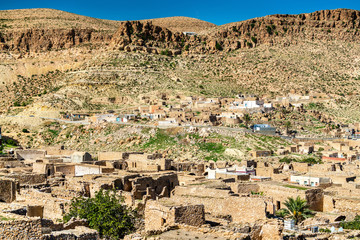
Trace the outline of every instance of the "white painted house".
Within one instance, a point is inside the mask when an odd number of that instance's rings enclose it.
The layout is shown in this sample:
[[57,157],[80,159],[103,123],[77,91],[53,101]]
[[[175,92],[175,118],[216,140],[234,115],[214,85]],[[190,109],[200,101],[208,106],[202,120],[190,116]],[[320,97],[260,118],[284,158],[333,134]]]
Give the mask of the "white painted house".
[[290,180],[290,182],[300,184],[298,185],[317,187],[315,186],[320,186],[322,185],[331,183],[331,179],[330,178],[322,177],[318,177],[306,175],[291,175]]

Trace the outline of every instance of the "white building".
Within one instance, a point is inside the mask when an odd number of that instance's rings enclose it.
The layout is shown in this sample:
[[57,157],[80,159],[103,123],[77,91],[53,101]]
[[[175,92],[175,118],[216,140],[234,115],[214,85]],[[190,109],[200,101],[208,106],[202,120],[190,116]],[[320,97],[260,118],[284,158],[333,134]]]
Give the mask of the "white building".
[[330,178],[320,177],[316,177],[305,175],[292,175],[290,178],[290,182],[305,186],[314,186],[312,187],[320,186],[322,185],[331,183],[331,179]]
[[224,168],[218,169],[220,168],[213,169],[207,168],[206,171],[208,174],[207,178],[210,179],[217,179],[218,177],[218,175],[229,175],[230,178],[230,176],[247,175],[255,175],[255,171],[253,168],[249,168],[244,166],[238,167],[236,164],[234,167],[228,168]]
[[163,121],[158,121],[158,126],[178,126],[178,124],[175,118],[167,118]]
[[90,174],[102,174],[101,167],[97,165],[87,165],[77,164],[73,167],[75,168],[74,171],[75,172],[74,176],[82,176]]

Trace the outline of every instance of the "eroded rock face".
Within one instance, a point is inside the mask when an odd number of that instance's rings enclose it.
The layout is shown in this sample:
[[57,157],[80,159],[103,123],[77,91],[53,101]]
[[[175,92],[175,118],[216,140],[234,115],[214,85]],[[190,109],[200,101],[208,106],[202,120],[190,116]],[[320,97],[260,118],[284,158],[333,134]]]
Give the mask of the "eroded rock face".
[[186,36],[180,32],[174,32],[164,27],[158,26],[149,21],[144,22],[136,21],[121,22],[118,30],[114,33],[107,31],[97,31],[93,29],[31,29],[20,31],[8,30],[0,34],[0,50],[27,52],[54,50],[73,47],[84,43],[104,46],[109,45],[113,48],[128,51],[137,51],[154,54],[175,55],[182,53],[195,53],[210,54],[222,51],[226,52],[242,48],[253,48],[263,44],[271,45],[278,44],[285,46],[296,44],[300,41],[317,39],[326,40],[360,41],[360,11],[344,9],[336,10],[323,10],[312,13],[295,15],[279,14],[228,24],[213,28],[196,36]]
[[295,15],[279,14],[273,15],[225,25],[219,30],[211,33],[208,35],[216,40],[224,50],[248,47],[249,48],[254,47],[260,44],[268,44],[272,45],[276,43],[283,43],[285,46],[296,42],[295,37],[300,37],[311,40],[318,39],[330,40],[334,39],[352,41],[359,40],[360,34],[356,29],[360,27],[360,11],[344,9],[339,9],[335,10],[323,10],[312,13]]
[[[182,47],[181,42],[185,42],[185,37],[182,33],[176,32],[174,33],[167,29],[163,27],[153,25],[151,22],[147,22],[143,23],[138,21],[134,21],[132,22],[125,22],[121,23],[119,29],[113,36],[111,41],[111,45],[117,48],[127,50],[126,47],[128,45],[132,45],[128,50],[133,52],[135,46],[147,48],[152,48],[175,49],[179,49]],[[141,48],[138,48],[134,50],[141,50]],[[145,50],[148,52],[153,52],[150,50]]]
[[62,29],[29,29],[22,31],[8,31],[2,34],[0,38],[0,50],[6,50],[24,52],[30,51],[31,52],[35,52],[68,48],[79,45],[85,43],[101,43],[108,42],[111,38],[111,34],[106,33],[102,32],[98,32],[92,29],[72,29],[68,30]]

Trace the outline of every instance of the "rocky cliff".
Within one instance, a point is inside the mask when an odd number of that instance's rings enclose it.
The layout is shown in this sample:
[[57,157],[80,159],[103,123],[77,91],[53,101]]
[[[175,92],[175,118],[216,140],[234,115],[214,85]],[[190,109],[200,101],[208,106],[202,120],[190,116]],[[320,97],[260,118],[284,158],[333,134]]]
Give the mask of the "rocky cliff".
[[121,22],[119,28],[114,34],[110,31],[102,31],[91,29],[39,29],[17,30],[7,30],[0,33],[0,50],[21,51],[43,51],[67,48],[83,44],[109,46],[113,48],[129,51],[142,51],[150,53],[162,53],[168,55],[184,53],[211,53],[234,50],[241,48],[252,48],[264,44],[280,44],[284,46],[296,44],[300,41],[317,39],[326,40],[358,41],[360,37],[360,11],[343,9],[325,10],[312,13],[295,15],[283,15],[277,14],[224,25],[212,28],[195,36],[186,36],[180,32],[173,32],[167,28],[155,25],[148,21]]
[[30,51],[31,52],[35,52],[51,50],[56,50],[65,48],[69,48],[75,46],[86,43],[97,44],[107,42],[111,39],[111,34],[104,32],[96,31],[92,29],[71,29],[67,30],[63,29],[29,29],[22,31],[6,31],[0,35],[0,50],[4,50],[24,52]]

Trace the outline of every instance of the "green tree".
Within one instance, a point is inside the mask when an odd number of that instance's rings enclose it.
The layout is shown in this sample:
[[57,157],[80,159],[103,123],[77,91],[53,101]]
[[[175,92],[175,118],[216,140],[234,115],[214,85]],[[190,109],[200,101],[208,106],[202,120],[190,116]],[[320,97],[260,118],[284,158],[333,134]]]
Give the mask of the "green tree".
[[245,123],[245,124],[247,128],[250,123],[251,121],[251,116],[249,114],[245,114],[243,118],[243,120]]
[[345,229],[358,230],[360,230],[360,216],[358,215],[356,215],[353,221],[347,222],[341,222],[340,225],[342,227]]
[[291,127],[291,122],[290,121],[286,121],[284,125],[285,125],[286,129],[286,134],[289,134],[289,131]]
[[102,188],[99,192],[96,192],[95,197],[91,198],[79,197],[73,199],[70,204],[70,210],[63,218],[64,222],[68,222],[73,217],[87,220],[89,224],[90,228],[96,229],[102,237],[113,239],[123,238],[127,234],[131,233],[135,229],[134,225],[136,216],[135,212],[130,209],[123,203],[124,201],[122,197],[117,195],[115,191],[106,190],[105,192]]
[[279,216],[291,218],[295,220],[295,224],[297,224],[305,219],[310,217],[313,215],[311,210],[310,210],[306,200],[302,199],[298,196],[296,199],[288,197],[288,201],[287,199],[284,204],[287,208],[282,209],[277,213]]

